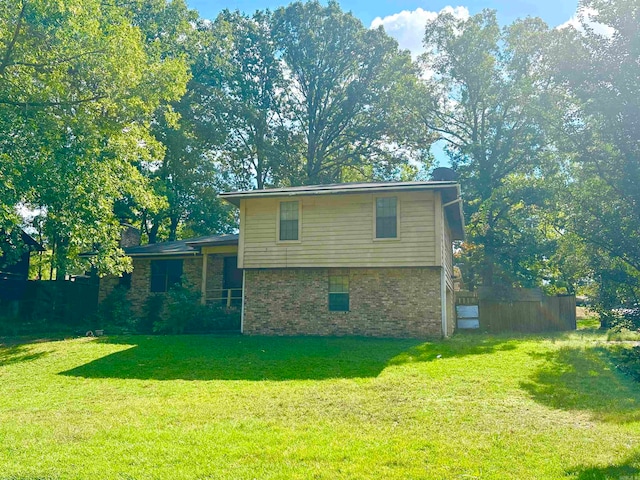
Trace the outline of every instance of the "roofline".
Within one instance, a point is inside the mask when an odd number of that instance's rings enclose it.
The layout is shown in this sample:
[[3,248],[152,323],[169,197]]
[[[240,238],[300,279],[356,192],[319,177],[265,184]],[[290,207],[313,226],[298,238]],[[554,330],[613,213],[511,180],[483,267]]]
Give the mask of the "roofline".
[[203,241],[185,242],[186,245],[194,247],[222,246],[235,245],[239,245],[239,239],[228,239],[230,240],[218,241]]
[[288,188],[269,189],[227,192],[221,193],[218,196],[234,205],[239,207],[241,199],[248,198],[282,197],[291,196],[305,196],[339,194],[350,194],[374,192],[426,190],[432,190],[456,187],[459,195],[459,183],[455,181],[432,181],[428,182],[397,182],[385,184],[383,183],[361,184],[345,184],[339,187],[332,185],[318,185],[311,188],[292,187]]
[[148,252],[142,253],[126,253],[125,251],[126,256],[134,258],[151,257],[190,257],[197,256],[201,254],[199,251],[195,251],[183,252],[162,252],[146,253]]

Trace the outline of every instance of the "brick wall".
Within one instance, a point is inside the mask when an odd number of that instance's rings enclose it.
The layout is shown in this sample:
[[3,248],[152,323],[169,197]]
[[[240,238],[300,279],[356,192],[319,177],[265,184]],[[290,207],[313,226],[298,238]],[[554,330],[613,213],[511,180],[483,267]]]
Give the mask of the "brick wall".
[[328,276],[331,269],[323,268],[255,269],[245,270],[245,292],[244,333],[249,334],[286,335],[355,335],[385,337],[420,337],[441,336],[440,283],[440,268],[354,268],[335,272],[348,272],[350,285],[350,312],[333,312],[328,310]]

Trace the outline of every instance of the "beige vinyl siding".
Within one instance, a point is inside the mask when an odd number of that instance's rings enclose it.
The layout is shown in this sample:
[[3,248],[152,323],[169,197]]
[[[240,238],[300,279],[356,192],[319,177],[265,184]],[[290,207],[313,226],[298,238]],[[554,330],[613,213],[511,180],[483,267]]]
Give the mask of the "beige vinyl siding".
[[301,231],[299,243],[287,244],[277,242],[277,214],[280,201],[290,201],[292,197],[252,199],[243,199],[241,209],[242,215],[241,268],[321,267],[436,266],[436,247],[434,193],[429,191],[397,193],[399,217],[399,239],[375,239],[374,211],[375,194],[353,194],[310,196],[295,196],[301,203]]

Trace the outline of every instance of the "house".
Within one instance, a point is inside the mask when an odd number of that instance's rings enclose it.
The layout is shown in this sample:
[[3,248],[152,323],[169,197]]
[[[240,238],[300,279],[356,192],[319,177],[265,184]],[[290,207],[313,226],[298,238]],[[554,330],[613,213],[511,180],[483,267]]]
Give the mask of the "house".
[[127,287],[134,311],[142,312],[149,296],[165,292],[182,278],[200,291],[202,303],[219,302],[242,309],[242,333],[254,335],[352,335],[390,337],[422,337],[449,335],[453,332],[455,323],[452,241],[463,239],[464,229],[459,186],[455,181],[430,181],[426,182],[360,183],[297,187],[222,193],[220,197],[239,208],[240,226],[239,235],[222,235],[125,248],[125,252],[132,257],[134,268],[131,275],[102,279],[99,296],[101,301],[117,284]]
[[464,239],[464,228],[459,185],[454,181],[337,184],[222,193],[220,197],[239,208],[240,225],[236,265],[243,271],[243,297],[242,332],[248,334],[271,335],[356,335],[390,337],[410,337],[447,336],[453,332],[455,321],[453,286],[452,241]]
[[24,231],[20,229],[20,245],[14,245],[8,237],[4,240],[12,245],[9,247],[23,250],[17,261],[10,263],[7,261],[0,250],[0,300],[12,301],[16,301],[22,298],[27,282],[29,274],[30,258],[32,251],[45,251],[44,247],[32,237]]

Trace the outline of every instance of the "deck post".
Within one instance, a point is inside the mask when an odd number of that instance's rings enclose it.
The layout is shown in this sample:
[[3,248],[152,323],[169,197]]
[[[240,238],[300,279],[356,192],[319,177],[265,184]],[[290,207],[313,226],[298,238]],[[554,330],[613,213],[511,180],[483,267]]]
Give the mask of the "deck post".
[[207,274],[208,254],[204,253],[202,257],[203,259],[202,269],[201,290],[201,304],[206,305],[207,280]]

